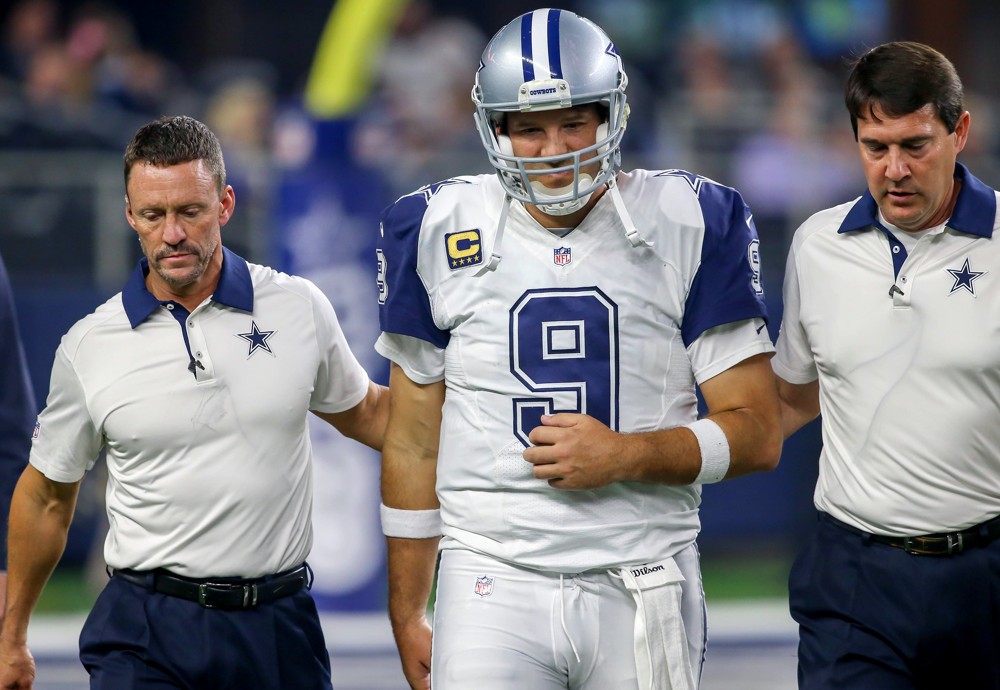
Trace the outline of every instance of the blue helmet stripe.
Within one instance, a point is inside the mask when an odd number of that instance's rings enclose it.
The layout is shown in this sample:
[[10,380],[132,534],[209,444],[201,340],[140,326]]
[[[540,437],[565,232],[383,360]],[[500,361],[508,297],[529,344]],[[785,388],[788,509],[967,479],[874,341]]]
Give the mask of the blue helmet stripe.
[[534,13],[527,13],[521,17],[521,46],[523,75],[525,83],[535,79],[532,49],[532,18]]
[[559,42],[559,23],[561,12],[559,9],[551,9],[549,13],[547,27],[548,41],[549,69],[551,78],[559,79],[563,78],[561,67],[560,47]]

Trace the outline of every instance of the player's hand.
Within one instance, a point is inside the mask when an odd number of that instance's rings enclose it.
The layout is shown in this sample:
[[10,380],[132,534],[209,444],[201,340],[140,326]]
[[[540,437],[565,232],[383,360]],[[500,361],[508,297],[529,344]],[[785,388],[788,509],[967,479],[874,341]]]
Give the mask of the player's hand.
[[533,473],[536,478],[546,480],[551,486],[561,489],[595,489],[626,478],[623,472],[621,450],[624,437],[589,415],[569,413],[541,416],[542,425],[535,428],[529,433],[529,440],[533,445],[523,452],[524,459],[534,465]]
[[36,673],[34,660],[26,645],[9,645],[0,641],[0,687],[4,690],[30,690],[33,686]]
[[425,616],[407,625],[395,627],[394,632],[405,678],[413,690],[430,690],[431,638],[432,634],[430,625]]

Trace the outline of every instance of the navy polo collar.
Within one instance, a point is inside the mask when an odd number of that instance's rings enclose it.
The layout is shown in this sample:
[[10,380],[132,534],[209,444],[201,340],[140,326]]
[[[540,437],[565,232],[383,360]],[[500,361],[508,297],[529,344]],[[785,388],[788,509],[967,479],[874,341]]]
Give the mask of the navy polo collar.
[[[253,311],[253,287],[246,261],[223,246],[223,262],[218,283],[212,296],[212,300],[226,306],[248,312]],[[122,303],[133,330],[161,306],[161,302],[147,290],[145,283],[145,278],[149,271],[148,259],[143,257],[138,263],[122,291]]]
[[[962,184],[951,218],[946,223],[947,227],[963,233],[988,238],[992,236],[997,210],[996,196],[994,190],[986,185],[968,171],[964,165],[956,163],[955,176]],[[867,189],[860,199],[853,205],[837,232],[843,233],[879,227],[877,203]]]

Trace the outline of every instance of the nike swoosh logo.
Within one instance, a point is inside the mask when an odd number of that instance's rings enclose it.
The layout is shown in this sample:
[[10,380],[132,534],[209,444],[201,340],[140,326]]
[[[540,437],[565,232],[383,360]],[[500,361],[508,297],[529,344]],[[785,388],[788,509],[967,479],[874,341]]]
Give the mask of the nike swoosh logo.
[[766,324],[762,324],[761,326],[756,329],[757,334],[760,334],[762,330],[766,327]]

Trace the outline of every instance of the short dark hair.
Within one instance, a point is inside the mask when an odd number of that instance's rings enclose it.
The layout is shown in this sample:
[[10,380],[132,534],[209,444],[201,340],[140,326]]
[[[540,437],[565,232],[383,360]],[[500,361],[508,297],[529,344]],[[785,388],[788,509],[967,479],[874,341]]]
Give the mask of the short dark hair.
[[914,42],[889,42],[876,47],[863,54],[853,65],[845,90],[845,104],[850,114],[855,140],[858,135],[857,119],[873,117],[876,104],[887,116],[898,117],[910,114],[930,103],[950,134],[954,132],[959,118],[964,111],[962,83],[953,64],[942,54],[929,46]]
[[164,116],[140,128],[126,148],[123,159],[125,183],[127,187],[131,170],[137,162],[144,161],[157,167],[165,167],[198,160],[204,160],[212,174],[221,195],[226,183],[226,172],[221,146],[216,136],[206,125],[195,119],[187,116]]

